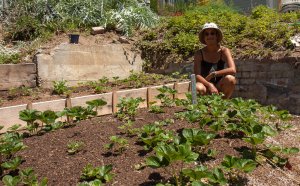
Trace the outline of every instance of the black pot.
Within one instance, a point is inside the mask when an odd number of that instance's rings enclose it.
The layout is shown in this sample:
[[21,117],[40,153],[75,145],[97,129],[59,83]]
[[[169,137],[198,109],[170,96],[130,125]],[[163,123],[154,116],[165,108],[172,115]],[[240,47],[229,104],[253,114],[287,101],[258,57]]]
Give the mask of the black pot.
[[69,33],[70,43],[74,44],[78,44],[79,40],[79,34],[70,34]]

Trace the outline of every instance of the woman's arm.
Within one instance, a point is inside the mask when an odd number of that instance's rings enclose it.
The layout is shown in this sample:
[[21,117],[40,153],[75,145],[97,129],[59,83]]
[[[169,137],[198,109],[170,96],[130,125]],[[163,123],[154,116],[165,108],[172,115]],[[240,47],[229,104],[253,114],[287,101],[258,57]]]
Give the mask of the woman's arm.
[[226,62],[228,67],[222,70],[218,71],[216,71],[216,76],[233,75],[237,74],[236,73],[236,67],[233,59],[232,56],[230,49],[226,48],[223,49],[223,53],[222,57],[223,55],[225,59],[225,63]]

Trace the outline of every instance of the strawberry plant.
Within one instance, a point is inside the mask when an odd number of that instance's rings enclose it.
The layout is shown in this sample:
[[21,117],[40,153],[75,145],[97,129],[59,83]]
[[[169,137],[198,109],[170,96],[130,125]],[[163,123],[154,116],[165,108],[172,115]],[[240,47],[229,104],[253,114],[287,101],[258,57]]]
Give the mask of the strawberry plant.
[[64,113],[67,117],[71,117],[71,118],[75,119],[75,121],[85,120],[86,119],[96,115],[97,114],[94,110],[93,112],[93,107],[89,107],[85,108],[81,106],[74,106],[76,107],[69,108],[65,108],[64,111],[65,111]]
[[95,99],[97,100],[87,101],[86,104],[93,108],[95,108],[96,113],[98,113],[98,109],[103,106],[107,104],[107,102],[102,99]]
[[184,129],[182,132],[182,134],[185,140],[193,146],[204,146],[204,147],[208,145],[211,141],[212,140],[216,137],[216,134],[212,133],[208,133],[208,132],[202,130],[196,129],[192,128],[194,129]]
[[26,185],[33,185],[31,186],[37,185],[42,186],[46,186],[48,182],[48,179],[47,178],[43,178],[39,184],[39,182],[37,178],[37,175],[33,172],[35,171],[31,168],[27,168],[23,170],[22,169],[19,173],[19,176],[22,181],[23,184]]
[[56,94],[61,95],[66,93],[69,89],[67,86],[67,82],[66,80],[63,80],[59,81],[53,81],[53,93]]
[[7,132],[0,136],[0,154],[5,157],[7,158],[11,158],[15,153],[27,147],[23,144],[21,136],[20,137],[19,133],[11,132]]
[[23,162],[22,161],[21,157],[18,156],[13,159],[9,161],[2,163],[1,166],[2,168],[10,170],[14,170],[18,169],[19,165]]
[[42,125],[45,124],[44,130],[49,131],[51,131],[53,129],[53,125],[55,122],[58,117],[59,119],[59,117],[56,112],[50,110],[46,110],[46,111],[40,113],[40,116],[39,114],[38,118],[42,123]]
[[40,113],[39,111],[35,110],[25,109],[27,110],[23,110],[19,112],[19,117],[21,120],[26,122],[27,124],[27,128],[31,133],[37,130],[37,129],[39,125],[39,124],[35,122],[39,117]]
[[144,148],[145,150],[149,150],[155,147],[159,144],[169,143],[172,142],[176,138],[172,131],[165,131],[158,126],[154,124],[150,124],[143,126],[143,127],[140,132],[141,133],[139,136],[140,140],[144,143]]
[[163,107],[170,107],[174,105],[173,95],[176,93],[177,93],[177,91],[169,87],[165,86],[161,87],[156,89],[160,92],[157,96],[154,96],[161,101]]
[[122,125],[118,127],[120,129],[124,131],[124,133],[131,137],[136,135],[140,130],[139,128],[133,128],[134,122],[130,120],[127,121]]
[[116,136],[111,136],[110,139],[111,143],[107,144],[104,145],[105,148],[109,150],[113,150],[115,153],[120,154],[124,152],[128,147],[129,146],[128,142],[129,141],[124,138],[123,138]]
[[137,108],[140,106],[138,105],[144,101],[145,100],[140,97],[136,98],[129,97],[131,98],[122,98],[120,99],[120,103],[117,104],[118,109],[119,108],[117,113],[116,114],[117,117],[122,120],[129,120],[127,119],[134,120],[135,118],[135,116],[137,112]]
[[233,156],[225,155],[225,156],[222,162],[221,163],[223,168],[227,171],[229,171],[230,180],[232,181],[236,181],[240,173],[243,172],[247,173],[251,172],[256,168],[257,164],[256,162],[250,159],[246,159],[238,158]]
[[85,166],[80,177],[81,181],[83,181],[83,183],[86,183],[86,181],[96,181],[95,183],[99,182],[96,180],[98,180],[102,183],[106,183],[112,180],[113,176],[114,175],[110,173],[112,169],[112,165],[106,165],[98,167],[94,167],[90,164],[86,165],[88,166]]
[[84,143],[80,141],[72,141],[67,144],[67,148],[68,150],[67,149],[68,154],[72,155],[77,153],[82,150],[83,146],[84,148]]
[[196,185],[194,186],[201,185],[227,185],[228,182],[224,175],[223,171],[219,168],[215,168],[212,170],[208,170],[208,168],[204,166],[198,166],[193,169],[184,169],[183,168],[182,173],[187,179],[188,177],[189,182],[191,182],[191,185]]
[[[146,162],[147,166],[154,168],[164,167],[167,171],[169,164],[171,171],[167,172],[170,172],[175,180],[176,185],[184,185],[184,182],[182,176],[182,172],[181,174],[184,164],[182,163],[187,162],[192,162],[196,160],[198,158],[199,154],[193,152],[191,146],[187,143],[185,144],[161,144],[155,147],[154,148],[155,152],[155,156],[151,156],[146,159]],[[171,164],[178,161],[181,162],[179,173],[176,173],[175,169]]]
[[150,104],[149,111],[150,112],[158,114],[160,113],[164,113],[164,112],[161,106],[157,105],[153,105],[157,102],[155,101],[153,102],[148,103]]
[[3,181],[4,185],[9,186],[17,186],[20,182],[20,177],[18,176],[5,175],[2,179],[2,183]]

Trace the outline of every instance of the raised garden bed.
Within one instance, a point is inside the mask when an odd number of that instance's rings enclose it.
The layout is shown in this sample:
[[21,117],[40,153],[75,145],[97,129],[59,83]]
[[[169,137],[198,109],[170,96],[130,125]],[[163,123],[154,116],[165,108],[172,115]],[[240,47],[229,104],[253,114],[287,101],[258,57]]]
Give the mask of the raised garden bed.
[[[12,156],[21,156],[24,161],[19,167],[20,171],[32,166],[40,179],[47,176],[49,185],[75,185],[83,181],[83,170],[89,163],[93,166],[112,165],[113,178],[105,185],[154,185],[158,183],[169,184],[176,184],[175,177],[179,178],[179,174],[182,167],[191,169],[202,165],[207,167],[209,171],[195,173],[198,177],[197,181],[214,185],[295,185],[299,185],[300,166],[300,158],[298,153],[299,143],[299,117],[293,117],[288,120],[289,116],[286,111],[278,111],[271,107],[263,107],[250,100],[235,99],[231,100],[223,100],[218,96],[206,96],[198,99],[198,105],[192,105],[186,100],[177,101],[178,106],[174,107],[174,102],[162,102],[163,113],[153,113],[146,109],[141,109],[136,112],[127,112],[122,101],[116,114],[92,118],[84,121],[66,123],[64,129],[46,133],[38,128],[38,136],[34,130],[23,141],[27,148]],[[161,148],[174,145],[176,150],[180,145],[187,147],[184,151],[191,156],[177,156],[177,161],[168,161],[173,160],[171,156],[163,161],[150,161],[149,156],[156,156]],[[204,130],[203,136],[197,139],[187,134],[187,130]],[[192,174],[178,180],[182,186],[193,183]],[[82,148],[70,153],[71,149],[67,147],[70,142],[77,142],[82,144]],[[112,136],[117,136],[117,139],[123,140],[110,145],[113,141]],[[146,125],[157,129],[147,133]],[[228,159],[233,156],[238,157],[242,159],[232,159],[232,168]],[[233,161],[244,161],[244,166],[239,166]],[[162,168],[152,168],[155,166],[164,165],[171,164]],[[212,172],[215,167],[221,168],[216,172]],[[16,176],[18,171],[13,171],[11,175]],[[209,149],[215,151],[217,153],[209,153]],[[184,158],[189,163],[181,163]],[[5,170],[2,176],[10,172]],[[86,180],[93,181],[94,177]],[[165,107],[168,103],[172,107]],[[107,145],[113,149],[106,149]],[[286,152],[293,153],[287,156]],[[212,136],[207,136],[209,132]],[[189,152],[190,147],[193,152]]]

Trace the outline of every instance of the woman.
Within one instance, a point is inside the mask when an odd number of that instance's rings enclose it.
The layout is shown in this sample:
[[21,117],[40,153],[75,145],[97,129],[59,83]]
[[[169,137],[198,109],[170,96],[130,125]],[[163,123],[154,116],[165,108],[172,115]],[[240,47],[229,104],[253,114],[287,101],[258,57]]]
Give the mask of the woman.
[[234,76],[236,72],[236,68],[231,53],[229,49],[220,45],[221,40],[222,42],[223,35],[221,31],[215,23],[206,23],[203,27],[199,34],[199,38],[200,42],[206,45],[206,46],[195,53],[194,62],[194,71],[196,75],[196,79],[197,83],[196,86],[198,92],[202,95],[222,92],[224,94],[224,98],[230,98],[235,88],[236,80]]

